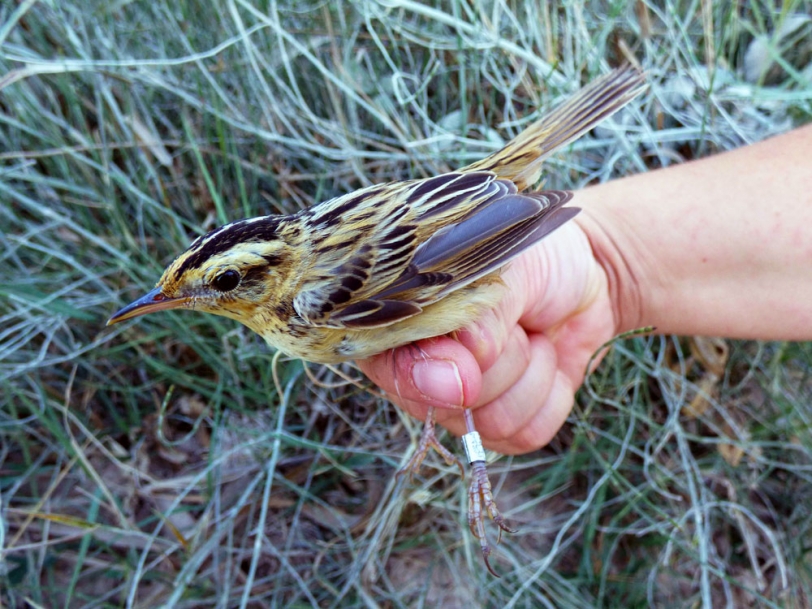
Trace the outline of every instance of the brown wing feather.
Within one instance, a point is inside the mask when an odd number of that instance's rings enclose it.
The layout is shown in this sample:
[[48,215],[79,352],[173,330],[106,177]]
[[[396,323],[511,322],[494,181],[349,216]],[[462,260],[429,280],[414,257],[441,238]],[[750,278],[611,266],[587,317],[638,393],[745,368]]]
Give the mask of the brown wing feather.
[[[296,297],[295,306],[301,316],[312,323],[332,327],[365,328],[388,325],[420,313],[423,307],[495,270],[577,213],[576,208],[562,208],[572,195],[564,190],[518,195],[512,183],[494,178],[491,174],[479,172],[469,175],[449,174],[411,184],[397,195],[409,210],[395,226],[378,226],[367,234],[377,242],[367,243],[349,263],[344,263],[302,289]],[[429,223],[411,224],[412,217],[433,215],[446,223],[434,222],[435,231],[420,240],[415,228]]]
[[[461,170],[425,180],[386,185],[387,203],[380,203],[380,187],[372,187],[320,205],[312,213],[313,229],[325,229],[327,243],[314,245],[318,262],[293,303],[301,317],[314,324],[336,327],[375,327],[397,322],[419,313],[423,307],[495,270],[578,213],[579,209],[562,207],[572,195],[564,191],[518,194],[538,179],[542,161],[557,147],[566,145],[630,101],[645,88],[643,74],[628,65],[596,80],[519,135],[500,151]],[[347,242],[344,231],[328,230],[338,221],[348,223],[353,238]],[[360,232],[367,240],[355,238]]]
[[388,325],[416,315],[423,309],[414,303],[394,300],[364,300],[346,307],[331,317],[331,322],[349,328],[369,328]]
[[[396,283],[386,291],[386,297],[413,301],[424,306],[441,298],[450,292],[461,288],[494,271],[506,264],[520,253],[576,215],[581,210],[573,207],[562,207],[571,197],[571,193],[564,191],[546,191],[548,192],[509,196],[487,209],[468,217],[450,230],[439,233],[427,241],[413,257],[416,277],[400,284]],[[536,206],[536,212],[531,216],[516,215],[514,223],[499,223],[498,213],[489,213],[518,207],[516,198],[526,207],[529,201]],[[436,275],[440,269],[452,280],[414,289],[417,277]],[[478,238],[471,238],[478,233]]]
[[[413,281],[409,286],[442,285],[452,279],[437,273],[419,276],[412,260],[421,242],[430,236],[426,227],[441,227],[459,220],[474,210],[488,206],[506,193],[515,192],[515,187],[487,172],[458,173],[453,172],[429,179],[387,185],[387,203],[381,206],[378,187],[372,187],[329,201],[312,210],[304,221],[309,222],[313,233],[319,235],[312,244],[314,262],[294,300],[294,306],[300,316],[311,324],[332,327],[360,327],[365,324],[382,325],[395,322],[421,311],[387,304],[386,297],[380,295],[392,284]],[[329,230],[334,222],[346,223],[366,238],[346,240],[341,231]],[[362,305],[345,312],[347,308],[357,304]]]

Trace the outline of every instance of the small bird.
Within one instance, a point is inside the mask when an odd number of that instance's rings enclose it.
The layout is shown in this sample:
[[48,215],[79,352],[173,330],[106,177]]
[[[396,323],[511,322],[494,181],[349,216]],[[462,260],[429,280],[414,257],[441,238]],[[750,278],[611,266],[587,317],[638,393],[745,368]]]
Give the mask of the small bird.
[[[419,340],[451,333],[472,322],[479,314],[496,305],[502,296],[501,269],[520,253],[575,216],[580,209],[564,206],[573,193],[561,190],[525,192],[540,179],[542,162],[555,150],[566,145],[627,104],[645,88],[643,74],[629,65],[615,70],[588,85],[493,154],[462,169],[425,179],[400,181],[366,187],[290,215],[272,215],[234,221],[195,239],[166,269],[154,289],[110,317],[108,325],[156,311],[184,308],[225,316],[240,321],[286,355],[327,365],[370,356]],[[501,531],[512,532],[495,504],[471,410],[463,409],[468,431],[462,438],[472,470],[469,492],[469,526],[479,541],[487,568],[495,575],[489,561],[491,551],[484,532],[484,510]],[[434,436],[434,411],[430,408],[417,450],[404,471],[417,472],[430,447],[436,449],[450,464],[459,462]]]

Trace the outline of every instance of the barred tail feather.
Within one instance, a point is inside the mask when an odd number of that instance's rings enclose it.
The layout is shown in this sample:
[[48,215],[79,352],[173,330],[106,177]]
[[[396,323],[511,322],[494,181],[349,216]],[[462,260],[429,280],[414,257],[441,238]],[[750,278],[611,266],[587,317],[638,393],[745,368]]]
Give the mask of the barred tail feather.
[[466,167],[460,171],[493,171],[498,177],[513,181],[521,191],[535,183],[540,175],[542,162],[555,150],[570,143],[624,106],[645,89],[644,75],[637,69],[628,65],[613,71],[589,84],[544,117],[530,126],[512,140],[502,149],[480,161]]

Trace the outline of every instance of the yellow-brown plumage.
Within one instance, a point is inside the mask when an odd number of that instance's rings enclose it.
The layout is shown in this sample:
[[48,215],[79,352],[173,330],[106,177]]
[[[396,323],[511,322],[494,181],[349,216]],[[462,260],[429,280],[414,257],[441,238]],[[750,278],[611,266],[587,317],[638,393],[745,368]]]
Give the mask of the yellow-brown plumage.
[[[641,74],[628,66],[599,79],[517,136],[500,151],[461,170],[427,179],[396,182],[365,188],[289,216],[269,216],[234,222],[199,238],[167,268],[153,292],[113,316],[111,323],[155,310],[183,307],[227,316],[242,322],[286,354],[323,364],[368,357],[399,345],[457,330],[501,298],[498,270],[508,261],[577,213],[577,208],[562,207],[572,194],[565,191],[521,193],[539,179],[542,162],[553,150],[568,143],[626,104],[642,90]],[[230,271],[235,279],[233,286],[219,277]]]
[[[569,143],[629,102],[644,89],[642,74],[627,66],[594,82],[513,139],[500,151],[463,169],[428,179],[396,182],[365,188],[289,216],[268,216],[230,223],[194,241],[166,270],[154,290],[114,315],[108,324],[153,311],[183,307],[231,317],[263,336],[269,344],[289,355],[320,363],[332,363],[370,356],[419,339],[446,334],[471,322],[479,313],[497,304],[502,293],[499,270],[519,253],[574,216],[578,209],[563,206],[573,196],[567,191],[523,192],[538,181],[543,160],[554,150]],[[483,462],[476,462],[470,491],[470,526],[481,540],[486,562],[490,551],[483,537],[482,505],[503,531],[508,530],[494,503]],[[416,469],[430,444],[448,456],[433,437],[433,426],[428,424],[419,451],[410,466]],[[468,413],[469,431],[473,432],[473,420]]]

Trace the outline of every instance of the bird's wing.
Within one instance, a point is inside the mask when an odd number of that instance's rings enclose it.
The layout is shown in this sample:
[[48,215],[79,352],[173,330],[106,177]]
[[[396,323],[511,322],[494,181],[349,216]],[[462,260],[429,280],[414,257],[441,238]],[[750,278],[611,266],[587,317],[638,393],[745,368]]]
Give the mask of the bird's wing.
[[[566,191],[552,191],[521,195],[510,181],[497,179],[492,172],[452,172],[433,178],[368,188],[318,206],[306,220],[315,235],[312,257],[318,264],[311,268],[294,301],[295,310],[305,320],[315,325],[358,329],[389,325],[420,313],[423,307],[499,268],[523,250],[576,214],[577,209],[560,207],[572,196]],[[335,229],[338,222],[346,225],[346,229]]]

